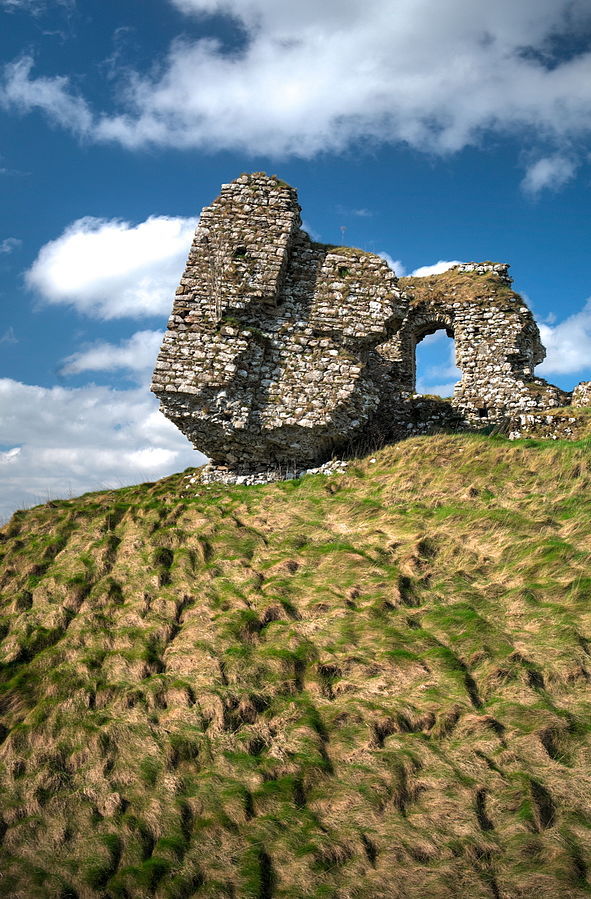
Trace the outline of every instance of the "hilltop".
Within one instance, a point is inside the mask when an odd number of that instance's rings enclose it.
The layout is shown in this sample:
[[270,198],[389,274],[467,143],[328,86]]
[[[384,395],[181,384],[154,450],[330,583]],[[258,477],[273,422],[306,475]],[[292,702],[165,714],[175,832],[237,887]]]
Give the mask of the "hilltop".
[[591,804],[591,460],[588,441],[513,441],[480,435],[444,435],[410,439],[350,464],[345,472],[253,487],[191,484],[188,472],[148,484],[53,502],[19,513],[0,531],[1,671],[2,698],[0,894],[15,897],[336,897],[582,897],[590,894]]

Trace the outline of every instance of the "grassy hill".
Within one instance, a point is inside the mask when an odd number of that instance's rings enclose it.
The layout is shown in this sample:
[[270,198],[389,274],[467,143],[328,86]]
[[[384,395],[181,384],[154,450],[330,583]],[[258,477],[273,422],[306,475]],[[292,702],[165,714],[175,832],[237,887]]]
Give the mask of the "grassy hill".
[[0,895],[17,897],[335,897],[584,897],[591,893],[591,461],[589,442],[508,442],[501,438],[458,435],[411,439],[352,465],[343,475],[315,476],[262,487],[190,486],[186,473],[150,484],[50,503],[18,514],[0,532],[1,598]]

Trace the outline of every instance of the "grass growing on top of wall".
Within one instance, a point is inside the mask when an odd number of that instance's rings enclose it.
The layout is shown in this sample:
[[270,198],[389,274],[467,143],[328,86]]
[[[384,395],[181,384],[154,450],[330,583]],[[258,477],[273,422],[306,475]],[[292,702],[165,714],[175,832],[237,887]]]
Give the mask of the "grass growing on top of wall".
[[411,306],[426,302],[430,304],[440,302],[447,304],[451,302],[466,302],[472,305],[480,303],[488,309],[496,306],[502,309],[513,309],[516,301],[524,302],[521,297],[492,270],[481,274],[473,272],[463,272],[452,268],[441,273],[424,277],[405,276],[399,279],[399,286],[410,293]]
[[1,668],[2,705],[0,894],[9,896],[208,897],[528,897],[587,896],[591,840],[591,460],[589,443],[524,441],[461,435],[411,439],[354,464],[341,476],[315,476],[263,487],[193,487],[188,494],[186,477],[56,502],[17,514],[0,532]]

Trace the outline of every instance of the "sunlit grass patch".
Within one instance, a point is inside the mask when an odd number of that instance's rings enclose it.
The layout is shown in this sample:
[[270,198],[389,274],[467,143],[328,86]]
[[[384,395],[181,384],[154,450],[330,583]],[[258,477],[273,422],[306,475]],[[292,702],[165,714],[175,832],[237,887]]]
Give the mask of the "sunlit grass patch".
[[587,858],[591,857],[591,577],[591,519],[589,442],[508,441],[475,434],[411,439],[351,464],[342,476],[314,476],[256,488],[214,486],[191,495],[183,476],[42,506],[17,515],[2,531],[0,589],[0,740],[2,804],[1,892],[37,896],[303,896],[368,896],[455,896],[516,895],[588,896]]

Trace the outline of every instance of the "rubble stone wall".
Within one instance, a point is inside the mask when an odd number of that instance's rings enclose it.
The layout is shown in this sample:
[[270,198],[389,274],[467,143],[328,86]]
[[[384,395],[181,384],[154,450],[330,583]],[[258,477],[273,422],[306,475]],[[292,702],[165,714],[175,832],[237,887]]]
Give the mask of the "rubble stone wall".
[[[533,368],[545,357],[533,316],[512,288],[507,265],[469,262],[433,278],[398,279],[382,258],[360,250],[314,243],[302,229],[296,190],[274,177],[255,172],[223,186],[220,196],[202,212],[155,369],[152,388],[160,399],[162,410],[214,464],[251,472],[281,465],[314,465],[348,449],[372,447],[407,434],[498,421],[508,416],[566,404],[569,395],[533,376]],[[457,363],[463,374],[451,403],[415,397],[415,346],[425,335],[440,328],[455,337]]]
[[591,381],[587,381],[581,382],[574,388],[572,395],[572,406],[580,406],[587,407],[591,406]]
[[568,394],[534,376],[534,368],[546,357],[533,316],[519,295],[513,292],[507,264],[481,263],[460,264],[442,274],[424,278],[405,278],[400,281],[409,297],[409,311],[389,350],[389,358],[397,361],[400,380],[412,391],[415,387],[415,347],[424,337],[442,328],[455,340],[456,364],[463,376],[454,389],[454,404],[468,423],[498,422],[510,415],[537,409],[563,405],[568,402]]
[[586,420],[575,415],[556,414],[539,412],[535,413],[518,414],[510,419],[508,425],[507,436],[511,439],[533,438],[540,439],[565,439],[572,440],[586,436],[588,428]]

